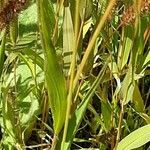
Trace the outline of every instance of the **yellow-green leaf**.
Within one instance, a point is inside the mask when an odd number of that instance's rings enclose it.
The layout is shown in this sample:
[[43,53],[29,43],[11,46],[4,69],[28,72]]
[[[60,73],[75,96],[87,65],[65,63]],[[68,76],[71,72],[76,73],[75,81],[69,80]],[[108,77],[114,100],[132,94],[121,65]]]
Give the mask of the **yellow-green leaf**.
[[120,141],[118,145],[117,150],[129,150],[137,148],[145,144],[150,141],[150,124],[148,125],[146,125],[136,130],[131,133],[126,137]]
[[64,124],[66,109],[66,105],[67,103],[66,98],[66,94],[65,79],[63,75],[63,73],[58,63],[55,49],[52,43],[51,36],[52,27],[54,27],[50,25],[50,22],[51,18],[55,18],[52,16],[54,16],[53,11],[50,11],[52,8],[50,1],[46,0],[41,0],[39,1],[38,2],[38,11],[40,26],[39,25],[40,29],[42,43],[42,47],[44,52],[44,56],[45,62],[44,61],[45,73],[45,78],[46,84],[48,91],[49,101],[52,113],[53,119],[54,125],[53,123],[54,131],[55,135],[58,135],[62,128]]

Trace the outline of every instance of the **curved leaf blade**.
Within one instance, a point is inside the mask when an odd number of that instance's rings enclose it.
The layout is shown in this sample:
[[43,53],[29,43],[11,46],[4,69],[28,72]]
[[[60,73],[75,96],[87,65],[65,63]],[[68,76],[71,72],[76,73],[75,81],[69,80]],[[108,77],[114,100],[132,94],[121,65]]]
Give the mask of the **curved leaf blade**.
[[54,125],[53,123],[54,131],[55,135],[58,135],[62,128],[65,120],[66,107],[67,103],[66,98],[67,93],[66,95],[65,79],[62,71],[57,60],[56,52],[52,42],[51,37],[52,29],[53,25],[50,24],[50,21],[53,17],[52,11],[49,10],[52,9],[51,3],[47,0],[41,0],[38,2],[38,6],[39,14],[38,12],[39,17],[41,38],[42,42],[42,46],[44,51],[45,63],[44,61],[45,72],[45,76],[46,84],[48,91],[49,100],[52,113],[53,117]]
[[137,148],[145,144],[150,141],[150,124],[146,125],[134,131],[126,137],[120,141],[118,145],[117,150],[129,150]]
[[91,99],[96,89],[100,83],[101,82],[102,82],[104,76],[108,65],[108,60],[107,60],[102,69],[99,73],[91,87],[85,96],[77,109],[76,109],[69,122],[67,136],[64,147],[64,150],[69,150],[71,144],[76,133],[83,118],[86,110]]

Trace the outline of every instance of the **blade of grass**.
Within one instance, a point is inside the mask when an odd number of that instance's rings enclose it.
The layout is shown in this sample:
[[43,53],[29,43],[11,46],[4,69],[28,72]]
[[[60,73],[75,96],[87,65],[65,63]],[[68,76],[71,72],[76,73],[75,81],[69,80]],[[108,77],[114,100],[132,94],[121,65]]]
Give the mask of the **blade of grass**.
[[4,62],[5,49],[6,37],[6,29],[4,29],[4,31],[2,33],[2,41],[0,47],[0,79],[2,74]]
[[85,96],[79,106],[75,111],[70,120],[69,121],[67,133],[66,140],[63,146],[63,150],[67,150],[69,149],[76,132],[77,132],[79,126],[81,122],[86,110],[89,103],[95,91],[100,83],[100,81],[101,83],[105,74],[106,69],[108,65],[108,60],[106,60],[106,62],[99,73],[95,80],[90,89]]
[[146,125],[136,130],[120,141],[118,145],[117,150],[128,150],[135,149],[141,146],[150,141],[150,125]]
[[[24,55],[28,55],[26,56],[28,57],[36,64],[43,70],[44,70],[44,65],[43,67],[44,61],[44,60],[40,55],[36,54],[36,52],[31,49],[22,49],[24,50],[20,53],[26,54]],[[35,59],[36,56],[36,61]]]
[[74,42],[77,41],[78,35],[79,19],[79,0],[77,0],[75,4],[76,5],[75,14],[75,29],[74,29],[75,31],[73,45],[73,50],[72,61],[70,67],[70,75],[69,73],[70,79],[69,86],[69,90],[67,98],[67,107],[66,116],[63,135],[61,146],[61,150],[64,150],[64,144],[66,139],[68,127],[70,115],[70,113],[72,101],[73,91],[74,93],[73,88],[73,82],[75,74],[76,59],[77,53],[77,47],[78,47],[77,43]]
[[126,65],[129,58],[133,42],[132,37],[133,36],[132,33],[133,32],[131,27],[129,26],[130,27],[123,28],[122,37],[121,36],[123,43],[120,42],[120,46],[118,56],[118,66],[119,70],[122,70],[125,65]]
[[10,33],[9,31],[10,35],[10,39],[12,43],[13,47],[15,46],[17,41],[18,35],[18,18],[16,18],[10,25]]
[[[64,55],[68,53],[69,54],[65,57],[64,58],[64,64],[69,64],[71,63],[72,53],[72,52],[74,48],[74,35],[73,24],[71,16],[70,7],[68,7],[68,6],[64,8],[64,15],[63,30],[63,51]],[[65,71],[66,76],[68,73],[68,69],[69,71],[68,67]]]
[[53,148],[51,149],[55,149],[55,148],[57,137],[63,126],[65,118],[66,110],[66,92],[65,81],[64,77],[57,60],[56,52],[51,40],[50,31],[50,26],[49,21],[52,14],[49,14],[48,9],[50,9],[49,5],[50,5],[49,1],[47,0],[39,0],[41,1],[37,1],[39,18],[39,24],[41,36],[43,51],[44,51],[45,63],[44,65],[45,69],[45,78],[46,84],[48,91],[49,100],[53,118],[54,124],[53,123],[54,131]]

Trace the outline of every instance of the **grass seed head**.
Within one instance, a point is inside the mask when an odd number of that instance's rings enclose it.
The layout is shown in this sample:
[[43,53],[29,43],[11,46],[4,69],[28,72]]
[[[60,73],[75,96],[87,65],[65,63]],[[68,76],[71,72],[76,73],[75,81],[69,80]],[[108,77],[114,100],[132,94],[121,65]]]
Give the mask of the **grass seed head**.
[[0,31],[10,23],[13,19],[17,17],[20,12],[24,9],[27,3],[27,0],[9,0],[8,3],[5,4],[3,8],[1,8],[0,15]]
[[[135,21],[136,14],[135,9],[133,5],[130,5],[132,6],[128,6],[130,7],[128,8],[124,11],[122,16],[121,23],[123,25],[127,25]],[[148,13],[150,12],[150,0],[144,0],[141,2],[141,6],[140,11],[141,16],[143,16]]]

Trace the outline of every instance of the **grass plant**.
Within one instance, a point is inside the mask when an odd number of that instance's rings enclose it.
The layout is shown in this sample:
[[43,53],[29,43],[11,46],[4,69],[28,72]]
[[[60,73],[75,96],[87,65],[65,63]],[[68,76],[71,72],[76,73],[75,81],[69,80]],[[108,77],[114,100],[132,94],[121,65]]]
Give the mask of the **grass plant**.
[[150,0],[119,0],[75,0],[14,0],[1,0],[0,3],[0,149],[9,150],[23,150],[27,149],[49,150],[99,149],[102,150],[128,150],[132,149],[145,150],[150,149],[150,84]]

